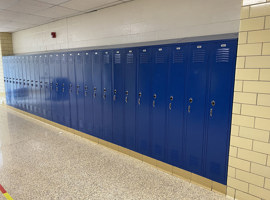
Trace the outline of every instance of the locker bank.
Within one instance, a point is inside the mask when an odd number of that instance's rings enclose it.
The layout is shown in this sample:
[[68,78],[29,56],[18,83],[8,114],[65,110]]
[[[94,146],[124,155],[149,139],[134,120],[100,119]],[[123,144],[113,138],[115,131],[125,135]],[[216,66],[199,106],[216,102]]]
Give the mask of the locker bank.
[[270,200],[270,88],[270,3],[266,0],[229,0],[185,1],[139,0],[117,1],[113,0],[95,1],[76,0],[42,1],[20,0],[0,3],[0,15],[5,15],[0,36],[1,50],[0,117],[0,189],[4,199],[244,199]]

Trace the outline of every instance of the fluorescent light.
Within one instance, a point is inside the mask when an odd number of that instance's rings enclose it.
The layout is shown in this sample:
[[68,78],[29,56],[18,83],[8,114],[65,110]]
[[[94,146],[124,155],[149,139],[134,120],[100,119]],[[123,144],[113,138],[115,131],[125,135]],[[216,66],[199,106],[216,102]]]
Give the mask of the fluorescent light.
[[243,6],[245,6],[259,3],[264,3],[267,1],[265,0],[243,0]]

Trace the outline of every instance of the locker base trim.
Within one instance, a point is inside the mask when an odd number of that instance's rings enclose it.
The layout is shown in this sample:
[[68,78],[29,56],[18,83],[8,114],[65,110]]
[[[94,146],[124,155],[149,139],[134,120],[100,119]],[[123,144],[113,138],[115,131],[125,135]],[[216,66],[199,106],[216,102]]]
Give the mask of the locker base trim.
[[227,186],[219,183],[198,175],[182,169],[160,161],[131,150],[98,138],[82,132],[73,129],[56,123],[38,116],[31,114],[8,105],[4,105],[7,107],[18,112],[28,116],[45,123],[74,134],[106,147],[137,159],[148,164],[149,164],[162,171],[175,176],[182,179],[205,188],[212,191],[220,193],[226,195],[227,191]]

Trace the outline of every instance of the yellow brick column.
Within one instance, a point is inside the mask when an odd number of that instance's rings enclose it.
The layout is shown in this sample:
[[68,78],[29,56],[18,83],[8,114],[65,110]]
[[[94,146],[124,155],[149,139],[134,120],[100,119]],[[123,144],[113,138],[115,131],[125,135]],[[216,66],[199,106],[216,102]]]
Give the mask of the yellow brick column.
[[242,200],[270,200],[270,140],[269,136],[270,126],[270,0],[243,0],[243,5],[241,9],[241,18],[239,38],[235,85],[232,124],[230,149],[227,190],[227,195]]
[[5,102],[5,93],[4,78],[3,69],[2,60],[2,56],[11,55],[13,54],[12,36],[12,34],[10,33],[0,33],[0,104],[4,102]]

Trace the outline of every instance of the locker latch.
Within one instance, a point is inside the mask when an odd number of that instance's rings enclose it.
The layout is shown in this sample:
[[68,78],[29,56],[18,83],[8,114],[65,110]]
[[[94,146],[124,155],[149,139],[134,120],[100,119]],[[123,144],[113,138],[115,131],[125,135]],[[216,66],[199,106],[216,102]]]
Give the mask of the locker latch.
[[213,99],[211,103],[213,107],[214,105],[215,107],[215,101]]
[[116,99],[116,95],[117,91],[118,90],[114,89],[114,92],[113,101],[117,100]]
[[129,102],[128,101],[128,91],[125,91],[125,96],[126,94],[125,99],[125,103]]
[[93,94],[93,98],[97,97],[96,96],[96,92],[97,88],[95,86],[94,89],[92,90],[94,90]]
[[155,100],[157,97],[156,93],[155,95],[154,93],[153,98],[154,98],[153,103],[153,109],[155,106]]
[[104,101],[106,98],[106,90],[107,92],[106,88],[104,88],[103,97]]
[[77,86],[77,91],[76,89],[77,96],[79,94],[79,90],[80,86],[78,84]]

